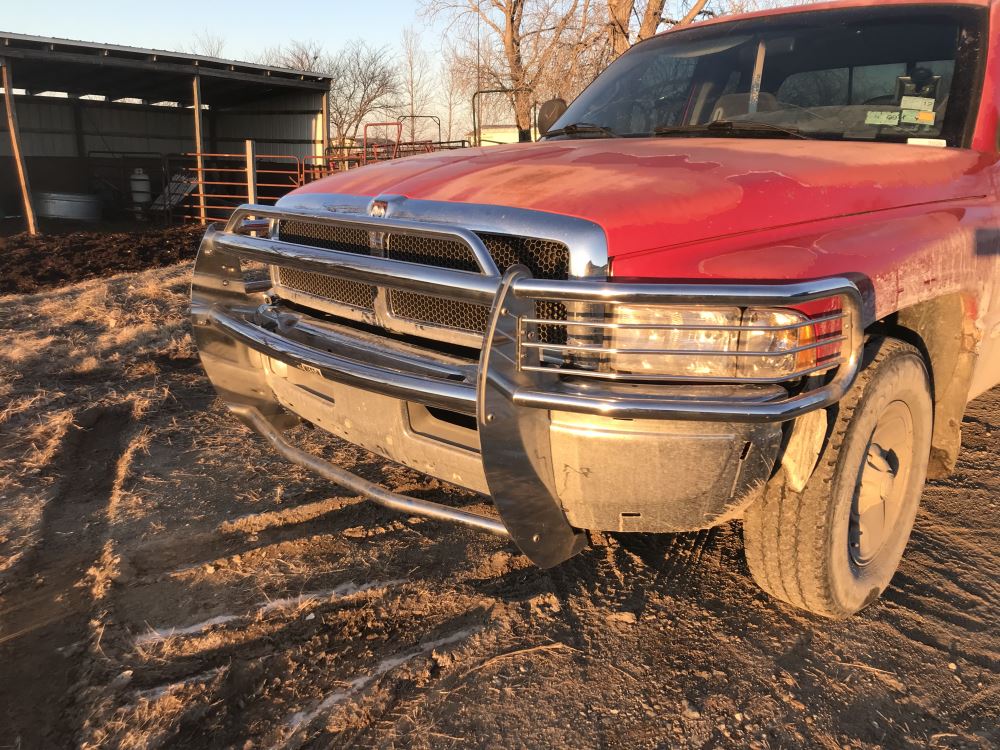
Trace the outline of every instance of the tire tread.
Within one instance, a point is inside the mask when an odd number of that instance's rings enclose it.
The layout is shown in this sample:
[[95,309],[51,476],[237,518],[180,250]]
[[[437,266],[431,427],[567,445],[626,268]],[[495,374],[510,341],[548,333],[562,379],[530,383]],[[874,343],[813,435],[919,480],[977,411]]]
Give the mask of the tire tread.
[[892,358],[907,354],[922,358],[917,350],[905,342],[889,338],[870,341],[865,354],[875,353],[859,375],[851,389],[837,405],[832,427],[813,474],[801,494],[789,490],[781,468],[767,485],[762,495],[746,511],[743,521],[745,554],[750,571],[760,587],[774,597],[805,610],[838,620],[854,612],[844,610],[833,595],[825,550],[835,508],[829,500],[834,492],[841,450],[856,412],[864,403],[869,385],[883,363]]

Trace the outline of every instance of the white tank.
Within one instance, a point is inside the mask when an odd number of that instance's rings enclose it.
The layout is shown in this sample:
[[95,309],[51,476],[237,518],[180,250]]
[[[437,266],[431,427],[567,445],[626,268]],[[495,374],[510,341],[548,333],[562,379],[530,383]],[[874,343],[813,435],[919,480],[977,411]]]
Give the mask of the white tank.
[[142,168],[136,168],[133,172],[130,178],[130,186],[133,204],[139,207],[148,205],[152,201],[150,179]]
[[142,168],[136,168],[130,177],[130,187],[133,205],[132,209],[137,220],[143,220],[145,209],[149,206],[152,201],[150,179]]

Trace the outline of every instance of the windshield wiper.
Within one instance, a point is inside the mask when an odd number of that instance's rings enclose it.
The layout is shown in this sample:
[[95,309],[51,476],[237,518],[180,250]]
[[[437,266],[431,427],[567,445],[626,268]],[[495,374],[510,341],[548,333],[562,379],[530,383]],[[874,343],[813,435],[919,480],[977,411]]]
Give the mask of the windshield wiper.
[[654,131],[654,135],[658,136],[681,135],[696,135],[700,133],[713,134],[719,133],[732,134],[771,134],[803,139],[811,138],[797,129],[756,121],[716,120],[705,124],[691,125],[665,126],[657,127]]
[[571,136],[587,134],[600,134],[609,137],[623,137],[610,128],[593,123],[583,122],[572,123],[558,129],[550,130],[543,135],[546,137],[564,135]]

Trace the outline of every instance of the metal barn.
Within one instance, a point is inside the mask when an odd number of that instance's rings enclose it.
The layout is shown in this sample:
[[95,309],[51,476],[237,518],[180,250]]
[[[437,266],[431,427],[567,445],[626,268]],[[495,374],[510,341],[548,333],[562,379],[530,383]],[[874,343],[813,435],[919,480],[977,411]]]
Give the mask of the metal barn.
[[[271,202],[298,185],[325,172],[324,156],[328,147],[328,94],[331,79],[322,75],[180,53],[0,32],[0,114],[0,216],[22,215],[30,231],[37,231],[37,216],[56,206],[62,211],[93,212],[95,205],[104,216],[143,211],[172,220],[212,221],[226,219],[234,206],[248,201]],[[146,180],[146,192],[137,197],[135,177]]]

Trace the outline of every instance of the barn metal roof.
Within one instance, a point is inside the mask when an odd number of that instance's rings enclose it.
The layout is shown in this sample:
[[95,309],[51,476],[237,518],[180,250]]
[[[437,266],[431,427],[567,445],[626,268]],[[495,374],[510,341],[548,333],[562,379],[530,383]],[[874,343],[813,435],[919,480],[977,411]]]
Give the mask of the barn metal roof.
[[192,103],[192,76],[200,75],[202,103],[223,107],[260,98],[272,93],[294,90],[317,91],[327,90],[331,79],[326,75],[184,53],[109,44],[19,34],[0,31],[0,56],[10,59],[13,72],[13,87],[35,93],[50,91],[67,93],[73,96],[102,95],[111,99],[134,98],[152,102],[165,101]]

